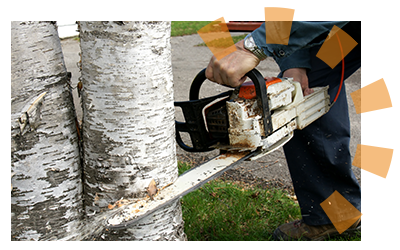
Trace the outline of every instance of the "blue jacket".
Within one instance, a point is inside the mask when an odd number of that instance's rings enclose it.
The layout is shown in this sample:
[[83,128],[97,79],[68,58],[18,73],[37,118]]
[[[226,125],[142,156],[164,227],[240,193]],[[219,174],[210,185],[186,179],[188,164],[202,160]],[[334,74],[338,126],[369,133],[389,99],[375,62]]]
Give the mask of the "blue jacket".
[[252,32],[252,35],[257,46],[262,49],[267,56],[273,57],[280,68],[282,72],[290,68],[304,68],[311,69],[310,60],[310,48],[314,46],[321,45],[327,37],[333,26],[335,25],[340,28],[344,27],[348,22],[346,21],[313,22],[293,21],[292,24],[289,41],[288,45],[274,44],[266,44],[265,22],[261,27]]

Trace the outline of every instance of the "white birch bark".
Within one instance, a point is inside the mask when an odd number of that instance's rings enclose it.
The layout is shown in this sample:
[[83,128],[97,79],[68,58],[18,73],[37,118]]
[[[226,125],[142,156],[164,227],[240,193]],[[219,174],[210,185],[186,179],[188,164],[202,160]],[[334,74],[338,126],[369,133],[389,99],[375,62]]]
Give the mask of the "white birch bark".
[[[160,188],[175,181],[177,177],[177,165],[174,138],[175,131],[174,125],[173,89],[170,40],[170,22],[79,22],[82,57],[82,81],[84,169],[84,192],[85,210],[87,215],[99,214],[108,210],[107,206],[122,198],[145,197],[147,187],[153,178]],[[137,226],[117,231],[104,232],[100,238],[107,240],[185,240],[180,203],[178,201],[170,206],[141,221]]]
[[11,22],[11,71],[12,75],[11,90],[11,169],[12,173],[11,210],[11,240],[47,240],[68,239],[78,225],[82,212],[82,190],[80,161],[73,103],[68,88],[69,83],[62,54],[60,42],[55,24],[50,22]]

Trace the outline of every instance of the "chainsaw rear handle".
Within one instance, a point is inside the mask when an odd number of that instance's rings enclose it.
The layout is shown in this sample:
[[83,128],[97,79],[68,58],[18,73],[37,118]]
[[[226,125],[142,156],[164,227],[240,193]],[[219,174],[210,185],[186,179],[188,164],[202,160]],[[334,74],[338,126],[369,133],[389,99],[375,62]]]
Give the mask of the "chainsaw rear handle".
[[[222,93],[216,96],[206,98],[198,100],[192,100],[184,102],[175,102],[174,105],[181,108],[186,122],[181,122],[175,121],[176,135],[176,140],[179,146],[183,149],[190,152],[205,152],[213,150],[211,146],[217,143],[220,139],[214,139],[207,130],[205,124],[203,117],[202,112],[205,106],[216,99],[221,98],[229,98],[233,91],[227,91],[229,92]],[[193,148],[185,144],[182,139],[179,132],[185,132],[189,133]]]
[[[202,111],[205,106],[216,99],[232,95],[232,91],[225,92],[216,96],[200,99],[199,98],[200,89],[205,80],[207,79],[205,73],[206,69],[204,69],[197,74],[192,83],[190,89],[188,102],[175,102],[173,105],[181,107],[185,118],[186,122],[175,122],[176,126],[176,140],[179,146],[185,150],[191,152],[204,152],[214,150],[210,147],[219,141],[214,139],[213,139],[208,132],[205,126],[205,121],[203,120]],[[265,131],[265,136],[268,136],[272,131],[271,114],[268,105],[267,89],[264,78],[257,69],[253,69],[246,74],[252,81],[254,83],[257,96],[258,107],[261,107]],[[185,132],[189,133],[193,146],[193,148],[185,144],[182,140],[179,132]]]

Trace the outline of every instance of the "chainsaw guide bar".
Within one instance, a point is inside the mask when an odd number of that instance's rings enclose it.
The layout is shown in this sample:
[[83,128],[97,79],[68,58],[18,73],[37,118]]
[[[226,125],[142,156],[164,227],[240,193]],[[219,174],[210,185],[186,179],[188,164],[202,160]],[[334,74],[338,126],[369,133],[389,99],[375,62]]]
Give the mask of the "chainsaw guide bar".
[[120,208],[112,215],[106,219],[105,226],[111,229],[123,229],[135,224],[142,219],[148,217],[158,210],[181,198],[185,195],[199,188],[206,183],[211,180],[218,177],[228,170],[245,160],[257,154],[257,152],[242,152],[238,153],[230,153],[222,154],[214,158],[203,164],[193,168],[180,175],[175,182],[159,192],[159,194],[153,198],[155,200],[146,199],[142,199],[130,204],[124,206]]

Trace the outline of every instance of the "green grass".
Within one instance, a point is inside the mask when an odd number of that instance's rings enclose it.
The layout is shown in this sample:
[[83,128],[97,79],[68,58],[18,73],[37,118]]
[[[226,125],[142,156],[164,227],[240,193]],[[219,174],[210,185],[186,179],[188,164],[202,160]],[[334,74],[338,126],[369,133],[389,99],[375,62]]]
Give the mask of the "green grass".
[[[203,241],[208,240],[214,241],[219,240],[227,240],[231,241],[242,240],[272,240],[272,234],[276,227],[284,223],[300,218],[300,210],[295,201],[288,197],[286,192],[281,190],[264,190],[260,188],[247,186],[241,184],[217,179],[206,184],[201,188],[184,196],[181,200],[182,204],[183,216],[185,223],[185,232],[189,240],[199,240]],[[179,167],[181,173],[190,168],[189,164],[181,163]]]
[[[197,31],[202,28],[206,25],[210,23],[210,21],[172,21],[171,24],[171,35],[172,37],[177,36],[189,35],[193,34],[197,34]],[[221,47],[219,46],[226,47],[227,42],[229,45],[229,41],[225,41],[228,39],[216,39],[213,45],[215,47]],[[232,36],[234,44],[241,40],[245,38],[246,35],[240,35],[236,36]],[[198,45],[199,46],[206,46],[205,42]]]
[[[273,232],[280,225],[301,218],[300,209],[296,201],[291,198],[285,190],[273,189],[267,190],[237,182],[225,181],[217,179],[207,183],[201,188],[186,195],[181,199],[183,216],[185,223],[185,232],[189,240],[194,241],[266,241],[273,240]],[[340,241],[349,240],[361,240],[361,234],[351,237],[336,237],[328,240]],[[178,163],[179,175],[191,168],[190,165],[186,163]]]
[[210,23],[210,21],[172,21],[171,24],[171,36],[182,36],[186,35],[197,34],[197,31],[206,25]]

